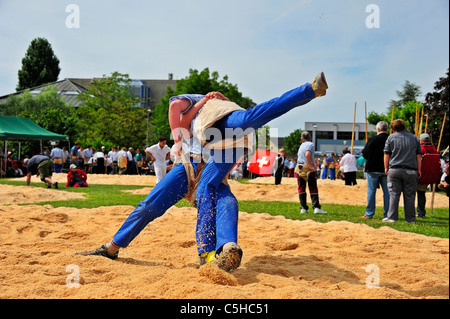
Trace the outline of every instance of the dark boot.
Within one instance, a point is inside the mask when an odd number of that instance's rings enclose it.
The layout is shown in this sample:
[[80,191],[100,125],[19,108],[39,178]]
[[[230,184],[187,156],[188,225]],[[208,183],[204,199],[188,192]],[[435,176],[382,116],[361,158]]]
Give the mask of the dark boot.
[[303,193],[299,194],[300,207],[301,213],[308,213],[307,199],[307,195],[306,193]]
[[321,208],[321,206],[319,202],[319,198],[318,194],[312,194],[310,195],[311,199],[313,208]]

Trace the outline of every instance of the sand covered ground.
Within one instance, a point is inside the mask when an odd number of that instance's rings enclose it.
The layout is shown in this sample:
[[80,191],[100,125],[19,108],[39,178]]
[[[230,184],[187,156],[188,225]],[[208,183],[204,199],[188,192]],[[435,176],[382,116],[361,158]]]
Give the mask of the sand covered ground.
[[[219,298],[293,299],[308,298],[449,298],[449,240],[396,231],[388,227],[374,229],[366,225],[342,221],[323,224],[311,220],[295,221],[269,215],[240,213],[239,242],[244,251],[243,261],[240,268],[229,274],[210,267],[198,267],[195,239],[196,209],[172,207],[164,216],[147,226],[128,248],[121,251],[117,260],[110,260],[106,258],[78,256],[75,252],[91,250],[109,241],[134,207],[128,206],[102,207],[91,209],[81,209],[34,205],[18,206],[22,203],[33,203],[81,195],[64,192],[64,187],[58,190],[18,186],[0,185],[0,298]],[[281,186],[273,186],[273,179],[265,178],[252,181],[268,185],[244,185],[231,181],[231,186],[238,199],[298,201],[295,180],[284,178]],[[321,202],[365,205],[365,183],[361,180],[356,187],[345,187],[342,181],[319,181]],[[154,186],[154,176],[121,176],[89,175],[90,188],[100,184],[121,184]],[[434,207],[448,207],[448,197],[437,194]],[[65,175],[55,173],[55,179],[65,184]]]

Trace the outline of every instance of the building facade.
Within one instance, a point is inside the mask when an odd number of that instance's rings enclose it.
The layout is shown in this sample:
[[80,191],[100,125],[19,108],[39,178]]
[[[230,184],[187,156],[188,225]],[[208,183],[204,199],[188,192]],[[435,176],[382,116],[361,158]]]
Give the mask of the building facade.
[[[341,154],[344,147],[350,148],[352,144],[353,127],[353,123],[321,122],[305,122],[305,130],[310,132],[317,151],[327,153],[333,152],[337,154]],[[357,155],[366,142],[366,123],[355,123],[354,136],[354,154]],[[376,126],[367,123],[367,136],[370,137],[376,132]]]

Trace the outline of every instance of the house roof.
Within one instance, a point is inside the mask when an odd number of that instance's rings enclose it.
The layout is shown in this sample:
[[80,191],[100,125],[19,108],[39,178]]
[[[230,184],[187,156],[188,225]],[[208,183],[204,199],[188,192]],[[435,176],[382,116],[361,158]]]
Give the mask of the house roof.
[[[155,79],[137,79],[131,81],[141,81],[144,85],[148,85],[150,88],[151,95],[150,108],[154,110],[155,106],[161,102],[161,98],[166,96],[167,92],[167,87],[170,87],[175,90],[176,86],[177,80],[170,79],[166,80],[160,79],[161,80]],[[70,81],[86,89],[87,90],[89,86],[93,82],[94,78],[69,78]]]
[[[87,91],[86,88],[74,82],[69,79],[66,79],[55,82],[46,84],[27,89],[31,94],[36,95],[43,91],[47,86],[51,85],[55,86],[57,90],[59,95],[68,103],[76,107],[80,106],[83,103],[77,99],[78,95]],[[26,91],[24,89],[23,91],[19,91],[12,94],[5,95],[0,97],[0,104],[2,100],[6,100],[9,96],[14,95],[18,95],[22,94]]]

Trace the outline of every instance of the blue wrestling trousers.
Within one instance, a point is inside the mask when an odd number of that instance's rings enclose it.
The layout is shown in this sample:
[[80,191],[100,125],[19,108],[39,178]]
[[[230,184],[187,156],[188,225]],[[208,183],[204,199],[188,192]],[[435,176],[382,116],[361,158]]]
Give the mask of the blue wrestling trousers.
[[[202,175],[198,185],[196,198],[198,211],[196,235],[199,254],[212,251],[220,252],[221,247],[226,243],[231,242],[237,243],[238,221],[238,202],[228,187],[222,182],[244,151],[236,148],[232,150],[211,150],[211,156],[203,169]],[[249,128],[257,129],[294,108],[305,104],[315,98],[315,94],[310,84],[308,83],[269,101],[259,104],[253,108],[242,111],[235,111],[215,123],[213,128],[217,129],[225,136],[225,130],[240,128],[244,131]]]
[[[184,165],[178,164],[171,169],[166,175],[151,191],[144,201],[141,201],[114,236],[113,240],[118,246],[123,248],[127,247],[132,240],[137,236],[148,223],[161,216],[172,206],[178,202],[186,196],[188,189],[188,179]],[[193,162],[194,172],[198,164]]]

